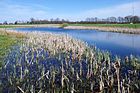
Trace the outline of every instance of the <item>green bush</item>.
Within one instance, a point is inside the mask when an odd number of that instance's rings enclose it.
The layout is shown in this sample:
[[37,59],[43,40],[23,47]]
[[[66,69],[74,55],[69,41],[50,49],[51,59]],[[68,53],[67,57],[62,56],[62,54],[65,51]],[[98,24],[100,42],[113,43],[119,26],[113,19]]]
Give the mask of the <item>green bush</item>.
[[61,26],[61,28],[67,27],[68,25],[68,23],[63,23]]

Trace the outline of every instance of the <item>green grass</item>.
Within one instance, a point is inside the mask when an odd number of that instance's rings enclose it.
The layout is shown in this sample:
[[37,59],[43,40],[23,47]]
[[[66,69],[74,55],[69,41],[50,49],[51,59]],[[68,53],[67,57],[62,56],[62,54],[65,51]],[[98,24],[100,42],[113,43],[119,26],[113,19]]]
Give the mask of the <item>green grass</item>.
[[0,35],[0,66],[1,68],[2,64],[4,58],[8,52],[8,48],[9,50],[11,46],[16,43],[16,38],[10,36],[4,35]]
[[140,24],[69,24],[69,26],[90,26],[103,27],[120,27],[133,28],[140,28]]
[[0,25],[0,28],[13,28],[17,26],[12,25],[14,26],[10,25]]
[[[132,28],[140,28],[140,24],[68,24],[68,26],[90,26],[103,27],[119,27]],[[14,25],[0,25],[0,28],[13,28],[18,27],[22,26],[20,27],[25,26],[29,26],[27,25],[16,25],[18,26]],[[32,25],[34,25],[33,23]]]

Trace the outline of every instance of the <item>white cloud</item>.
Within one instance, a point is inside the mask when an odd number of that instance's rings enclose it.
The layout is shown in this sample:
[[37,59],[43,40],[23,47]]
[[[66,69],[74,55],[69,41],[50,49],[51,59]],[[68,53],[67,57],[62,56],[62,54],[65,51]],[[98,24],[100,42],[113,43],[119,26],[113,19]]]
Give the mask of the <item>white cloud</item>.
[[[56,15],[55,10],[53,11],[49,8],[48,7],[37,4],[27,5],[18,5],[9,3],[5,3],[4,0],[3,1],[3,3],[1,0],[0,5],[0,22],[2,22],[6,20],[9,22],[13,22],[17,20],[28,20],[32,17],[36,18],[37,19],[57,18],[56,17],[72,20],[74,21],[81,20],[85,20],[85,18],[90,17],[95,17],[104,18],[112,16],[118,17],[119,16],[123,16],[132,15],[132,3],[128,3],[119,5],[111,6],[105,8],[97,9],[83,10],[83,12],[71,13],[67,14],[65,13],[59,14],[61,13],[57,13]],[[137,2],[133,2],[135,12],[135,16],[136,15],[140,16],[140,1],[135,1]]]
[[112,6],[111,6],[103,8],[97,9],[83,10],[84,11],[79,13],[78,11],[76,14],[72,14],[62,15],[63,18],[67,18],[74,21],[76,20],[77,21],[85,20],[85,18],[90,17],[92,17],[105,18],[113,16],[116,17],[122,16],[122,17],[130,15],[134,14],[133,13],[132,5],[133,7],[134,5],[134,11],[135,15],[136,15],[140,16],[140,1],[137,1],[132,3],[128,3]]
[[30,6],[20,5],[10,4],[0,3],[1,8],[0,9],[0,22],[3,22],[5,20],[9,22],[13,22],[17,20],[21,20],[25,21],[30,19],[32,17],[36,18],[40,19],[38,18],[43,18],[45,19],[48,14],[49,8],[39,5],[34,5]]
[[83,11],[83,15],[87,17],[98,17],[102,18],[112,16],[118,17],[119,16],[123,16],[132,15],[133,13],[132,5],[133,7],[134,5],[134,11],[135,15],[139,15],[140,17],[140,1],[138,1],[136,2],[123,4],[121,5],[112,6],[104,8],[98,9],[94,9],[88,10],[84,12]]

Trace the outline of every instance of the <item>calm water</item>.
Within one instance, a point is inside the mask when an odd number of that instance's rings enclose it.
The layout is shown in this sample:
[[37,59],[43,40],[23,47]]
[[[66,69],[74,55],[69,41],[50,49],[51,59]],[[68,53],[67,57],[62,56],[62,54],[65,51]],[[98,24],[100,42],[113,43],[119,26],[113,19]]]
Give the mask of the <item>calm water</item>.
[[122,57],[126,56],[127,55],[134,54],[132,55],[140,56],[140,35],[128,34],[117,33],[109,32],[105,32],[94,30],[68,30],[60,28],[18,28],[15,30],[22,31],[40,31],[47,32],[58,33],[62,33],[67,34],[75,38],[80,39],[88,43],[89,45],[94,46],[94,45],[101,50],[108,51],[113,55],[118,55]]

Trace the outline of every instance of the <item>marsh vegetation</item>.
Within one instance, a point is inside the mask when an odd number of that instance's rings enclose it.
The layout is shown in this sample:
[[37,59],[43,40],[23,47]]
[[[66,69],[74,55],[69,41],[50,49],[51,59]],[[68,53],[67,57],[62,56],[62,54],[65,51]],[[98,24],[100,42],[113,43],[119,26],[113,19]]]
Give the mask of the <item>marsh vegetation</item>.
[[4,60],[4,57],[6,57],[10,50],[11,46],[14,46],[12,45],[16,44],[17,40],[16,36],[14,34],[14,38],[11,33],[11,35],[7,35],[10,33],[1,32],[0,35],[0,69],[2,65]]
[[[140,59],[133,56],[128,57],[128,56],[124,59],[117,58],[112,58],[108,52],[104,52],[99,50],[95,47],[91,47],[86,43],[82,41],[74,39],[67,35],[63,35],[55,34],[44,32],[27,32],[29,33],[24,33],[24,37],[18,42],[14,46],[10,48],[8,53],[3,62],[3,65],[0,71],[0,88],[2,93],[11,93],[15,92],[28,93],[91,93],[95,92],[106,93],[138,93],[140,88]],[[19,34],[16,32],[10,32],[13,33]]]
[[92,27],[90,26],[101,27],[115,27],[128,28],[140,28],[140,24],[92,24],[88,23],[90,24],[86,24],[82,23],[84,24],[68,24],[71,26],[87,26]]

